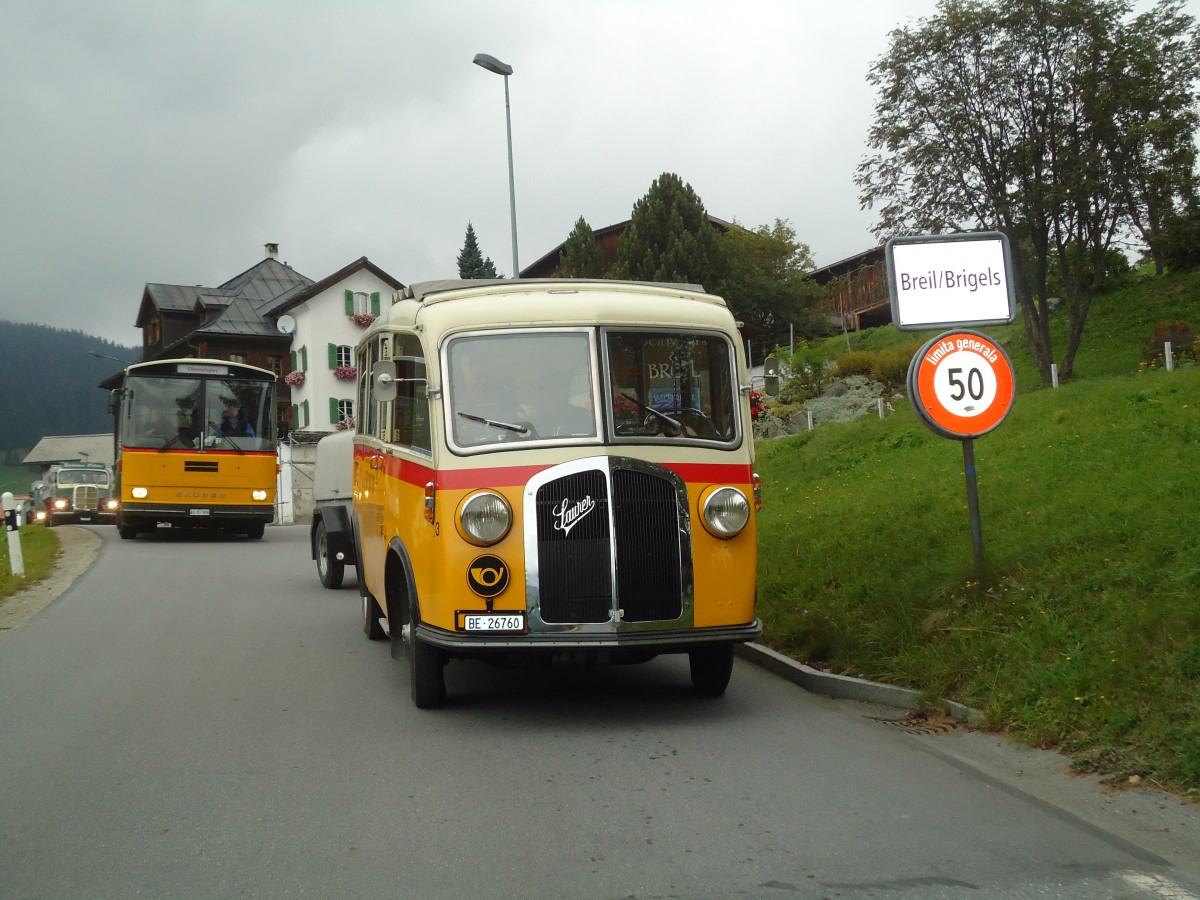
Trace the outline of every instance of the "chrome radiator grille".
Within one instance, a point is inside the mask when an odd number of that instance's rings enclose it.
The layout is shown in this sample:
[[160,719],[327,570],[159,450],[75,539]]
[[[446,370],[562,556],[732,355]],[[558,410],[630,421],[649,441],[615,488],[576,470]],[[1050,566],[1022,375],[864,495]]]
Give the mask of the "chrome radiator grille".
[[614,467],[609,479],[603,469],[586,469],[569,473],[540,485],[535,497],[537,569],[541,616],[546,623],[579,624],[609,622],[615,609],[622,609],[622,622],[674,621],[682,615],[684,586],[681,539],[686,533],[686,510],[681,510],[676,485],[666,474]]
[[73,508],[79,510],[97,510],[99,503],[99,490],[97,486],[93,485],[78,486],[74,489]]

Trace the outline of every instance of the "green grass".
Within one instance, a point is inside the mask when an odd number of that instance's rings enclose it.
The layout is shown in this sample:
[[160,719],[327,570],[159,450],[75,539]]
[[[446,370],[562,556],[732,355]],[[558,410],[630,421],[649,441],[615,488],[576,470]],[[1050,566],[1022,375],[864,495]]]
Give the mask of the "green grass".
[[19,529],[21,552],[24,570],[24,578],[13,574],[7,532],[0,542],[0,605],[12,594],[49,576],[53,571],[55,563],[60,555],[59,541],[53,530],[41,525],[28,525]]
[[[934,436],[904,403],[885,421],[872,418],[757,444],[765,504],[760,520],[759,606],[766,644],[812,665],[923,690],[979,708],[992,728],[1072,754],[1080,766],[1115,776],[1132,775],[1200,795],[1200,533],[1195,517],[1200,451],[1200,368],[1188,365],[1170,373],[1142,368],[1143,347],[1157,321],[1200,316],[1200,275],[1138,282],[1095,303],[1072,381],[1056,391],[1039,385],[1018,324],[987,332],[1006,344],[1018,373],[1018,398],[1007,420],[975,444],[986,566],[981,574],[974,570],[961,443]],[[881,349],[910,337],[890,328],[855,337],[855,349]]]

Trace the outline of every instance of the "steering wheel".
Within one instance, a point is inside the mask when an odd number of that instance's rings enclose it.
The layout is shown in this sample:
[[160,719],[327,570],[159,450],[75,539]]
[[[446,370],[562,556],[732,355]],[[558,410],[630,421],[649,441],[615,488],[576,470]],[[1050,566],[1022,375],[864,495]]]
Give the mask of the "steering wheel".
[[[717,431],[710,418],[702,411],[693,407],[677,407],[661,410],[654,410],[652,415],[647,416],[645,425],[656,425],[660,434],[677,437],[681,435],[689,437],[712,438],[717,437]],[[664,417],[669,417],[677,421],[681,427],[679,433]]]

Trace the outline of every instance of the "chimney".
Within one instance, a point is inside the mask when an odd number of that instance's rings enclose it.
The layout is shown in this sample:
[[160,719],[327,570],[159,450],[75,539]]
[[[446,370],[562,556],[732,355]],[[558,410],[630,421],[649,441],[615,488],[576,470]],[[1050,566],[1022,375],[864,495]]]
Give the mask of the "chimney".
[[277,259],[279,246],[278,243],[267,243],[264,245],[265,251],[265,258],[272,259]]

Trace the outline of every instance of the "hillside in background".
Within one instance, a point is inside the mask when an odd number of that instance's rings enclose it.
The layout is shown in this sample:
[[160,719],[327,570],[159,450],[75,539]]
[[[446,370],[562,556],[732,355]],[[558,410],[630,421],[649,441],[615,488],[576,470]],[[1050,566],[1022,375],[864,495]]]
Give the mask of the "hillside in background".
[[134,362],[140,356],[141,348],[123,346],[76,331],[70,331],[43,326],[0,321],[0,424],[0,464],[16,465],[37,442],[46,435],[103,433],[112,431],[111,419],[107,411],[107,393],[97,385],[123,367],[118,362],[90,355],[96,353]]

